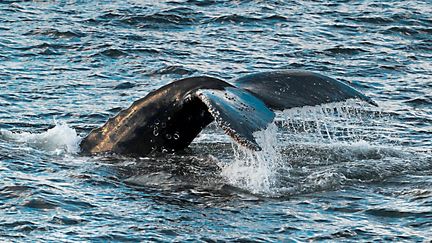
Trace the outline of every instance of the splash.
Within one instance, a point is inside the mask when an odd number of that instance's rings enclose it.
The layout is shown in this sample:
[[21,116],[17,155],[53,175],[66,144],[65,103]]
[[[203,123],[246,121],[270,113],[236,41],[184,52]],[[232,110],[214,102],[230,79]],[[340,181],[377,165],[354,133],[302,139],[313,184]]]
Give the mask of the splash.
[[258,144],[262,147],[262,151],[253,151],[233,143],[234,149],[234,159],[229,163],[219,165],[222,169],[221,175],[228,180],[229,183],[238,187],[246,189],[254,193],[262,193],[269,194],[273,193],[273,187],[277,181],[277,172],[282,169],[289,170],[289,165],[285,167],[282,160],[281,148],[277,141],[276,135],[278,130],[276,124],[272,124],[265,130],[254,133]]
[[309,106],[285,110],[279,117],[285,132],[289,132],[290,140],[297,141],[301,141],[334,143],[335,142],[345,141],[350,143],[364,140],[365,141],[381,140],[393,136],[387,131],[383,130],[377,133],[378,129],[384,128],[379,126],[378,122],[385,122],[386,118],[380,110],[374,110],[354,100],[347,100],[349,101],[321,105],[317,106]]
[[14,132],[2,130],[0,132],[0,138],[18,143],[22,143],[37,148],[42,149],[55,154],[68,153],[77,153],[80,151],[79,144],[81,138],[77,135],[76,130],[70,127],[66,124],[57,124],[52,128],[44,132],[40,133],[18,132]]
[[[395,161],[401,161],[408,153],[404,152],[394,141],[394,131],[389,130],[388,117],[383,116],[381,112],[374,110],[352,101],[310,107],[296,108],[284,111],[278,115],[277,120],[265,130],[254,134],[263,151],[252,151],[233,144],[234,156],[233,161],[221,162],[222,175],[230,184],[247,190],[253,193],[271,196],[301,193],[335,188],[345,184],[351,180],[360,180],[368,177],[369,169],[364,170],[367,163],[376,163],[386,157],[396,158]],[[386,165],[383,170],[392,166]]]

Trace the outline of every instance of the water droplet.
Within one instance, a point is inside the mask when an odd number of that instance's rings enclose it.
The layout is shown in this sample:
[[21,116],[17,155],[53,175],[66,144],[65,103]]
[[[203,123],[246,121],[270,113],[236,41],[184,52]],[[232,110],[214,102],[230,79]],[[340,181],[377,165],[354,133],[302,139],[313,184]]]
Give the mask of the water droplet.
[[174,140],[178,140],[180,137],[180,135],[176,132],[174,135]]

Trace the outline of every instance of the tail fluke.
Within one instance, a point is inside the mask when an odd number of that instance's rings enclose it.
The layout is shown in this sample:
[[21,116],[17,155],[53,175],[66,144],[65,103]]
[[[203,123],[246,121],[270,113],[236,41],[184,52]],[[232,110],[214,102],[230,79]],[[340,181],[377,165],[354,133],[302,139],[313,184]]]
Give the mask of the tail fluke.
[[254,150],[262,150],[255,139],[253,133],[264,129],[273,121],[275,114],[258,98],[244,90],[233,87],[227,87],[222,90],[213,90],[209,89],[197,91],[198,96],[206,105],[219,126],[230,136],[237,142],[244,146]]
[[275,114],[272,110],[282,110],[295,107],[310,106],[356,98],[363,100],[371,104],[376,105],[370,98],[344,83],[319,74],[303,71],[281,71],[279,72],[267,72],[250,75],[235,80],[236,87],[219,79],[208,77],[193,77],[175,81],[150,93],[145,97],[136,101],[129,107],[107,121],[103,126],[92,131],[80,144],[82,151],[86,153],[96,153],[111,152],[125,154],[145,155],[155,151],[165,151],[172,152],[186,148],[199,133],[214,119],[220,127],[237,142],[253,150],[261,149],[254,136],[255,132],[263,130],[273,121]]
[[313,106],[328,103],[344,101],[350,99],[359,99],[369,103],[375,106],[378,106],[374,101],[349,85],[326,76],[311,72],[306,71],[289,70],[285,71],[264,72],[245,76],[234,81],[234,85],[238,87],[249,91],[259,98],[263,100],[268,107],[274,110],[281,110],[305,106]]
[[237,88],[221,80],[205,76],[184,79],[173,82],[149,94],[145,97],[136,101],[128,108],[122,111],[99,128],[95,129],[86,137],[82,141],[80,145],[83,153],[95,153],[112,152],[121,154],[144,155],[157,151],[173,152],[186,148],[199,133],[214,119],[220,127],[237,142],[254,150],[259,150],[260,148],[253,135],[254,132],[264,129],[271,123],[275,115],[262,101],[246,91]]

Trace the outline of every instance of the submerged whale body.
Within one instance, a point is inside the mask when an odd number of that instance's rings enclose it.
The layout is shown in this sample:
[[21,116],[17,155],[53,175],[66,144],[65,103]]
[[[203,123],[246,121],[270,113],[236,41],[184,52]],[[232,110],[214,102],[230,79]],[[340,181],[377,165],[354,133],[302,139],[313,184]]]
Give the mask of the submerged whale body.
[[371,99],[343,82],[318,74],[306,71],[289,70],[285,71],[264,72],[245,76],[235,80],[231,84],[219,79],[205,76],[187,78],[175,81],[156,90],[136,101],[129,107],[110,119],[101,127],[93,130],[88,136],[83,139],[80,146],[83,153],[96,153],[111,152],[120,154],[143,155],[158,151],[167,152],[173,152],[186,148],[200,132],[204,128],[213,121],[238,143],[251,149],[256,150],[261,150],[252,133],[265,129],[275,118],[275,112],[295,107],[311,106],[357,98],[371,104],[376,105]]

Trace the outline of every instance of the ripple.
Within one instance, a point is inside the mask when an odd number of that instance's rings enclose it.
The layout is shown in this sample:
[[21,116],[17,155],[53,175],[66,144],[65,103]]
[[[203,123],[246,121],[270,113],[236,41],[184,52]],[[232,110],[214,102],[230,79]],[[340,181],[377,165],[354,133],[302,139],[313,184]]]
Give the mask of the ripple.
[[421,32],[413,28],[406,27],[402,27],[394,26],[389,28],[384,31],[385,34],[390,34],[394,33],[411,36],[411,35],[415,35],[420,33]]
[[24,34],[25,35],[36,35],[49,36],[59,38],[79,38],[87,36],[83,33],[82,32],[69,30],[63,31],[55,29],[34,29],[36,30],[32,30]]
[[34,45],[25,46],[21,45],[9,46],[9,48],[26,51],[27,50],[40,49],[44,50],[49,49],[55,50],[62,49],[75,49],[78,47],[74,45],[63,44],[57,43],[49,43],[45,42],[40,44]]
[[48,209],[54,209],[58,207],[59,206],[57,203],[41,198],[36,198],[24,202],[22,205],[22,206],[30,208],[39,209],[43,209],[41,210]]
[[87,221],[83,219],[78,217],[56,216],[54,216],[50,222],[51,223],[55,224],[68,225],[76,225],[82,223]]
[[205,22],[212,23],[227,24],[253,24],[264,23],[271,24],[277,22],[283,22],[287,21],[287,18],[283,16],[279,15],[273,15],[261,17],[255,17],[243,15],[235,14],[231,14],[229,15],[225,15],[214,17]]
[[432,99],[427,97],[416,97],[418,98],[413,98],[407,101],[403,101],[406,103],[410,104],[410,105],[415,107],[428,106],[432,105]]
[[132,25],[145,24],[153,23],[162,24],[170,24],[187,25],[191,24],[194,22],[193,18],[186,17],[176,14],[159,13],[155,13],[155,14],[140,16],[126,17],[121,19],[121,22]]
[[337,47],[329,48],[324,50],[324,52],[326,52],[330,54],[343,55],[358,55],[358,54],[367,52],[367,51],[361,48],[355,48],[338,46]]
[[102,51],[94,55],[101,55],[112,58],[118,58],[129,55],[127,53],[123,51],[118,49],[111,48]]
[[375,209],[370,209],[366,210],[366,213],[374,216],[383,217],[399,218],[408,217],[421,217],[430,215],[430,212],[406,212],[397,210],[382,208],[379,208]]
[[31,193],[34,189],[33,187],[20,185],[15,185],[11,186],[6,186],[1,188],[0,191],[0,197],[5,198],[13,198],[18,197],[31,195],[33,193]]
[[[6,241],[195,241],[259,241],[263,242],[308,241],[428,241],[431,237],[431,127],[432,121],[430,59],[432,48],[430,39],[432,19],[427,1],[358,2],[336,1],[230,1],[210,0],[162,1],[83,1],[71,3],[27,1],[0,1],[0,129],[0,199],[1,214],[0,231]],[[172,80],[197,75],[208,75],[229,79],[256,72],[285,68],[307,69],[349,82],[376,100],[380,107],[370,111],[366,107],[333,120],[330,111],[317,119],[308,107],[303,113],[303,119],[297,119],[300,113],[290,113],[291,128],[281,126],[278,135],[282,159],[271,165],[272,171],[253,168],[254,160],[242,161],[236,183],[221,174],[226,165],[234,165],[236,151],[228,137],[211,125],[185,152],[174,154],[157,154],[143,158],[131,158],[108,154],[87,157],[64,148],[77,142],[91,130],[134,101]],[[268,193],[255,193],[264,182],[250,178],[264,174],[272,175]],[[324,122],[330,130],[326,133],[317,133],[317,123],[324,129]],[[55,129],[53,120],[71,125]],[[251,180],[248,188],[242,179]],[[269,159],[262,156],[262,166]]]
[[124,89],[130,89],[136,86],[134,85],[136,84],[129,82],[124,82],[122,83],[121,83],[115,86],[114,88],[115,90]]
[[34,223],[30,221],[17,221],[9,223],[4,223],[0,224],[0,226],[7,228],[13,228],[14,230],[22,232],[23,231],[25,232],[34,230],[38,228],[37,224]]
[[363,17],[350,17],[346,19],[350,20],[354,20],[353,21],[365,23],[370,24],[388,24],[396,22],[397,20],[394,19],[389,17],[373,16],[367,16]]
[[186,3],[191,4],[198,6],[204,7],[207,6],[215,5],[221,2],[217,1],[218,0],[187,0]]
[[152,71],[148,73],[151,75],[166,75],[170,74],[181,75],[190,75],[196,72],[195,70],[189,69],[182,66],[174,65],[169,65]]
[[49,55],[47,56],[56,55],[60,55],[62,54],[53,49],[49,48],[46,48],[41,51],[37,53],[40,55]]

